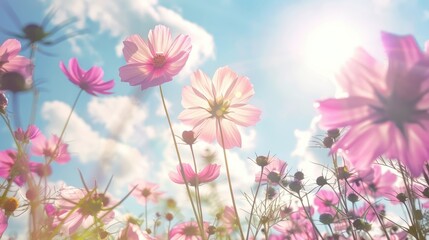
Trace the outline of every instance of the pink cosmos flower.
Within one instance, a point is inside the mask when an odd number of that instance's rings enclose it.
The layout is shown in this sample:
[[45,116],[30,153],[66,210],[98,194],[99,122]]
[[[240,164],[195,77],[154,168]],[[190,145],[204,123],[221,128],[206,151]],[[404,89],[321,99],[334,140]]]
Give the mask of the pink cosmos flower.
[[69,60],[69,67],[68,71],[62,60],[59,66],[63,72],[72,83],[78,86],[83,90],[90,94],[95,96],[98,94],[111,94],[110,90],[114,87],[114,81],[112,80],[105,82],[102,80],[104,73],[102,68],[95,66],[91,67],[87,72],[80,67],[75,57]]
[[[223,67],[216,70],[212,82],[206,74],[199,70],[191,76],[191,86],[184,87],[182,94],[182,104],[185,110],[180,113],[179,119],[185,123],[194,127],[194,132],[203,140],[209,142],[213,142],[216,137],[218,143],[224,148],[229,149],[235,147],[241,147],[241,135],[236,125],[247,127],[256,124],[260,118],[261,111],[247,103],[254,93],[253,87],[247,77],[239,76],[228,67]],[[223,136],[223,142],[222,140],[221,129]]]
[[59,163],[67,163],[70,159],[70,155],[68,152],[68,144],[66,144],[59,140],[59,139],[56,135],[52,135],[51,139],[46,139],[45,135],[40,134],[40,136],[33,140],[32,144],[32,153],[35,155],[39,156],[43,156],[48,159],[51,159]]
[[429,135],[427,131],[429,127],[429,72],[428,51],[422,53],[413,36],[399,36],[383,32],[381,36],[388,59],[388,65],[380,64],[363,49],[357,49],[354,58],[349,61],[337,79],[343,90],[347,93],[347,97],[336,99],[329,99],[318,102],[318,108],[321,114],[321,126],[328,129],[348,127],[348,131],[333,145],[331,152],[335,152],[339,149],[345,150],[349,158],[358,170],[367,167],[377,158],[383,155],[392,159],[397,159],[407,166],[413,176],[417,178],[422,172],[422,167],[429,158]]
[[[170,230],[169,235],[169,239],[172,240],[201,240],[202,238],[199,229],[198,224],[199,223],[191,221],[193,222],[188,222],[180,223],[175,226]],[[204,222],[204,229],[208,229],[208,223]],[[208,236],[206,232],[206,240]]]
[[27,58],[17,54],[21,51],[21,45],[19,41],[15,39],[7,39],[0,47],[0,74],[6,72],[18,72],[25,76],[31,75],[31,71],[32,65],[31,60]]
[[395,184],[397,177],[395,174],[390,171],[385,171],[384,173],[379,165],[374,165],[373,168],[374,169],[373,173],[372,180],[367,181],[363,182],[366,183],[362,187],[370,191],[366,193],[374,197],[381,197],[386,196],[394,192],[395,192]]
[[287,163],[285,161],[281,160],[276,157],[270,157],[269,163],[268,165],[264,167],[262,177],[261,176],[261,172],[256,173],[255,178],[255,182],[257,182],[261,181],[261,183],[265,183],[269,182],[275,185],[277,185],[284,175],[287,167]]
[[233,232],[238,229],[238,221],[233,207],[227,206],[225,206],[222,216],[221,220],[223,224],[223,225],[226,229],[228,234],[230,234]]
[[177,36],[173,42],[169,28],[162,25],[158,25],[154,29],[149,31],[147,43],[140,36],[136,35],[129,36],[124,42],[123,53],[127,64],[119,69],[119,74],[123,82],[128,82],[131,86],[140,85],[142,90],[168,82],[182,70],[187,60],[192,47],[190,36],[181,35]]
[[151,202],[156,203],[158,202],[160,197],[163,193],[159,191],[158,192],[159,185],[155,184],[156,183],[147,182],[143,180],[138,180],[133,183],[133,184],[129,185],[130,190],[136,186],[137,186],[131,194],[132,195],[136,198],[139,203],[145,205],[149,201],[153,201]]
[[28,161],[22,161],[18,159],[17,160],[18,155],[17,151],[8,149],[10,150],[0,151],[0,177],[4,178],[5,179],[13,179],[13,183],[14,181],[18,186],[22,186],[26,181],[27,177],[26,175],[28,170],[28,166],[26,169],[25,165]]
[[128,222],[125,227],[121,229],[118,236],[118,240],[155,240],[157,239],[151,236],[146,232],[141,230],[140,226],[139,226],[135,224],[131,223]]
[[29,143],[29,141],[34,139],[39,136],[40,132],[39,128],[37,126],[33,125],[29,125],[26,131],[25,132],[22,128],[18,128],[15,132],[14,130],[14,135],[16,139],[17,140],[24,143]]
[[318,211],[320,214],[327,213],[331,214],[333,217],[336,213],[336,209],[334,208],[338,205],[339,200],[336,194],[332,191],[325,190],[321,190],[319,191],[318,191],[315,198],[314,199],[314,204],[318,207]]
[[[207,183],[212,181],[214,180],[219,176],[220,172],[220,168],[221,166],[217,164],[210,164],[205,167],[200,173],[196,174],[190,164],[185,163],[183,164],[182,164],[184,171],[184,172],[186,179],[191,186],[195,186],[198,184],[199,185],[203,183]],[[170,179],[174,182],[180,184],[185,184],[185,182],[181,173],[181,168],[179,164],[177,167],[177,172],[170,172],[169,175]]]
[[82,189],[71,187],[67,187],[59,191],[60,196],[54,204],[58,211],[53,223],[54,226],[58,226],[62,221],[62,227],[67,236],[77,232],[80,228],[85,229],[89,228],[96,222],[101,222],[105,224],[109,223],[114,217],[115,213],[110,208],[116,204],[111,197],[107,196],[106,194],[100,193],[94,190],[87,191],[86,189]]

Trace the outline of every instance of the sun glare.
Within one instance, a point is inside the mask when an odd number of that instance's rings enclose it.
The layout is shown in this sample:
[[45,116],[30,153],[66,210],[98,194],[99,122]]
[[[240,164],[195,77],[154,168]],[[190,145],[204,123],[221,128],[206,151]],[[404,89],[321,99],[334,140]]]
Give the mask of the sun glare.
[[342,65],[347,59],[351,57],[355,49],[360,43],[360,37],[356,30],[352,27],[342,23],[336,22],[331,22],[327,23],[324,23],[309,30],[305,42],[305,60],[310,66],[314,70],[322,74],[331,74],[339,70]]

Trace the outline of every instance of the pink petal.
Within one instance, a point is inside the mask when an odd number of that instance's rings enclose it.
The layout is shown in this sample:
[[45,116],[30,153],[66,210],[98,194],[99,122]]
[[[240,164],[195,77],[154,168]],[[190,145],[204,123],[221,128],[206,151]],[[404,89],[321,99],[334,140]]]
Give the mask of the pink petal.
[[213,84],[217,94],[216,97],[222,97],[228,99],[227,96],[227,92],[230,92],[232,87],[233,89],[235,85],[238,80],[238,75],[228,67],[226,66],[221,68],[217,69],[213,77]]
[[0,61],[8,61],[16,56],[21,50],[21,45],[19,41],[15,39],[7,39],[0,47]]
[[183,107],[186,108],[195,108],[193,107],[198,106],[201,108],[205,109],[209,109],[210,107],[208,101],[205,97],[201,97],[201,95],[196,95],[193,88],[190,86],[185,86],[182,91],[182,100],[181,102]]
[[124,41],[123,42],[124,45],[123,50],[124,57],[127,63],[146,62],[148,62],[152,60],[153,56],[148,46],[144,40],[138,35],[131,35]]
[[[196,70],[191,77],[191,85],[195,94],[200,98],[213,100],[215,97],[215,92],[214,88],[210,79],[205,73],[200,70]],[[185,108],[188,106],[184,106]]]
[[373,111],[367,106],[375,101],[366,98],[358,97],[350,97],[348,98],[334,99],[330,99],[319,101],[317,106],[316,106],[321,114],[320,127],[328,129],[339,128],[355,124],[365,120],[369,118]]
[[[234,123],[228,120],[224,119],[220,119],[219,121],[220,121],[221,128],[217,127],[217,132],[216,134],[218,143],[224,148],[226,149],[230,149],[234,147],[241,147],[241,136],[239,131]],[[222,136],[220,131],[222,131],[223,137],[223,142],[222,140]]]
[[166,52],[166,56],[169,58],[175,58],[175,57],[184,53],[188,56],[192,48],[191,42],[191,38],[189,36],[180,34],[176,38],[173,42],[168,50],[168,52]]
[[255,125],[260,119],[261,111],[255,107],[250,105],[245,105],[238,107],[230,108],[230,112],[226,115],[226,119],[230,120],[239,125],[244,126],[246,127]]
[[169,49],[169,48],[171,41],[171,34],[169,29],[165,26],[161,25],[157,25],[154,29],[149,31],[148,37],[149,43],[148,45],[151,51],[154,57],[157,53],[161,53],[166,54]]
[[198,174],[199,176],[199,180],[201,183],[205,183],[210,182],[217,178],[219,176],[220,172],[220,165],[214,164],[209,164]]
[[178,117],[181,121],[187,125],[193,126],[193,127],[198,125],[205,121],[206,119],[211,117],[211,114],[207,112],[207,110],[200,108],[194,108],[190,109],[186,109],[181,112]]
[[207,118],[203,120],[203,122],[198,125],[194,127],[193,131],[195,132],[198,137],[198,139],[200,139],[210,143],[214,141],[216,137],[216,119],[214,118]]
[[414,37],[411,35],[401,36],[385,32],[381,32],[381,36],[384,47],[390,61],[397,61],[403,63],[404,70],[408,69],[417,62],[423,58],[423,54],[420,49],[416,42]]

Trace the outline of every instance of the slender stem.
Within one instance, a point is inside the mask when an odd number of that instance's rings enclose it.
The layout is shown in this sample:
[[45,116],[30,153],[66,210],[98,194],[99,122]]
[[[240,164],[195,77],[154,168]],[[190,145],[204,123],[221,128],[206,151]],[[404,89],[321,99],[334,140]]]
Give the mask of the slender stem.
[[315,224],[310,214],[307,210],[307,208],[304,203],[300,194],[300,192],[298,192],[298,198],[308,219],[312,225],[315,232],[317,233],[316,236],[321,237],[319,238],[323,239],[323,237],[320,232],[316,225]]
[[175,149],[178,159],[180,167],[180,170],[184,180],[187,193],[191,203],[192,208],[198,224],[201,235],[203,239],[204,240],[206,239],[205,234],[205,232],[202,224],[200,223],[198,214],[197,213],[190,191],[188,183],[188,181],[185,175],[179,150],[177,142],[175,138],[175,134],[172,125],[168,112],[163,93],[161,85],[159,85],[160,93],[163,106],[170,129],[170,130],[174,144]]
[[145,198],[145,230],[149,229],[148,228],[148,226],[147,221],[148,223],[147,214],[147,198]]
[[18,94],[15,92],[13,92],[12,95],[13,103],[12,103],[14,115],[15,128],[21,127],[20,114],[19,109],[19,105]]
[[263,173],[264,168],[262,165],[261,169],[261,173],[259,179],[258,185],[256,190],[252,205],[249,218],[247,231],[246,238],[246,239],[250,239],[249,238],[250,231],[252,218],[253,216],[253,212],[256,201],[257,196],[261,185],[261,181]]
[[[29,125],[35,123],[37,108],[39,97],[39,92],[35,86],[35,71],[33,67],[32,75],[33,87],[32,85],[33,95],[32,108],[30,118]],[[30,60],[33,65],[32,67],[34,66],[35,58],[35,53],[37,49],[37,45],[34,43],[32,44],[31,45],[30,56]]]
[[224,147],[224,137],[221,124],[219,119],[216,119],[217,122],[221,136],[222,146],[225,164],[229,189],[233,206],[235,213],[240,233],[242,239],[244,239],[244,235],[241,224],[237,209],[233,192],[232,186],[229,169],[227,157],[226,153],[226,149]]
[[201,225],[203,225],[203,216],[201,199],[199,189],[199,182],[198,171],[197,167],[196,160],[192,144],[189,144],[192,156],[195,172],[197,176],[196,175],[195,181],[195,185],[196,201],[198,212],[200,217]]
[[[81,89],[78,94],[73,104],[71,109],[64,126],[58,139],[58,141],[55,148],[54,153],[57,153],[59,147],[63,137],[66,129],[68,125],[75,108],[82,92],[83,92],[83,89]],[[52,156],[48,161],[48,165],[49,164],[54,160]]]

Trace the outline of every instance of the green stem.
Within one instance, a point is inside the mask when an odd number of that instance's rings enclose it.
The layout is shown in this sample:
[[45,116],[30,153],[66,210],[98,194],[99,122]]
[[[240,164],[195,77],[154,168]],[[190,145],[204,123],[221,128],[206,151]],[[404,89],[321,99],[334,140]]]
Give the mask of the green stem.
[[190,143],[190,148],[192,156],[195,172],[197,176],[195,179],[195,185],[196,201],[198,212],[200,217],[201,225],[204,225],[203,216],[201,199],[199,189],[199,182],[198,171],[196,163],[196,160],[193,148],[193,147]]
[[161,85],[159,85],[159,88],[164,110],[167,118],[171,134],[174,144],[175,149],[178,159],[180,167],[180,170],[184,180],[188,196],[190,200],[193,211],[197,221],[202,238],[204,240],[206,239],[203,225],[200,224],[199,217],[196,210],[195,205],[192,198],[188,183],[188,181],[185,175],[179,150],[177,142],[175,138],[175,134],[172,125],[170,117],[167,108],[164,97]]
[[229,189],[233,206],[235,213],[240,233],[242,239],[244,239],[244,235],[241,224],[237,209],[234,196],[230,174],[229,169],[227,157],[226,153],[226,149],[224,147],[224,138],[221,124],[219,119],[216,119],[217,122],[221,136],[222,146],[225,164]]
[[[75,108],[80,97],[82,92],[83,92],[83,89],[81,89],[78,94],[73,104],[71,109],[64,126],[58,139],[58,141],[54,150],[54,153],[57,153],[58,149],[64,135],[66,129],[68,125]],[[49,164],[54,160],[52,157],[48,160],[48,164]]]
[[263,173],[264,167],[261,167],[261,173],[259,179],[260,179],[258,183],[258,184],[253,201],[250,213],[248,225],[246,237],[247,240],[249,237],[250,231],[252,218],[253,216],[253,211],[255,206],[256,200],[261,184],[261,180]]

